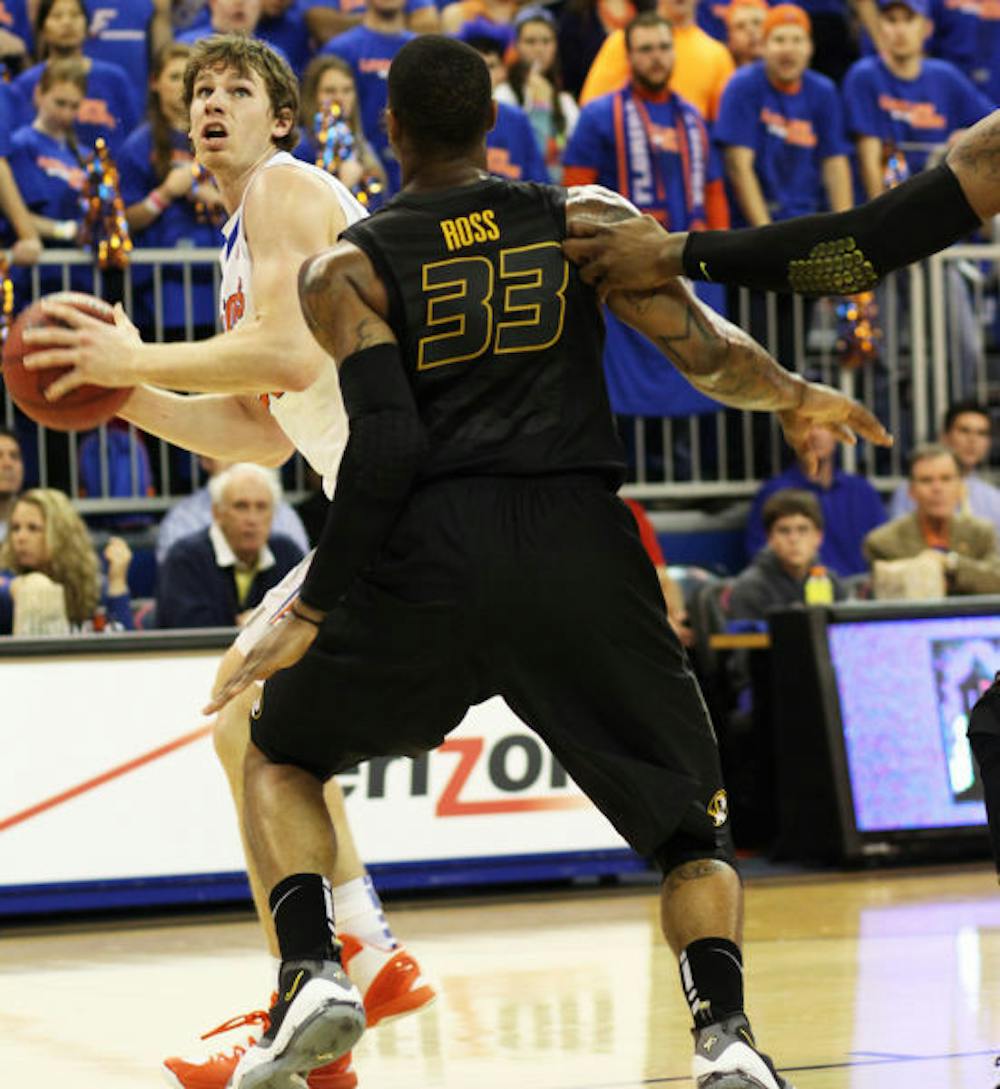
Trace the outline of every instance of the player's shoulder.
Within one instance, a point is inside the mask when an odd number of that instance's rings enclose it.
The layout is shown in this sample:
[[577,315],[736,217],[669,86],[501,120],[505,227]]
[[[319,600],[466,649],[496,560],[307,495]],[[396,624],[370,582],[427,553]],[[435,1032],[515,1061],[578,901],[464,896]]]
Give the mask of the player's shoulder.
[[567,221],[579,216],[609,222],[640,216],[638,209],[622,195],[617,192],[596,184],[569,187],[566,191],[565,205]]
[[311,218],[314,222],[323,210],[342,209],[335,181],[316,168],[290,157],[258,171],[249,186],[244,199],[245,215],[250,218],[280,210],[282,214]]

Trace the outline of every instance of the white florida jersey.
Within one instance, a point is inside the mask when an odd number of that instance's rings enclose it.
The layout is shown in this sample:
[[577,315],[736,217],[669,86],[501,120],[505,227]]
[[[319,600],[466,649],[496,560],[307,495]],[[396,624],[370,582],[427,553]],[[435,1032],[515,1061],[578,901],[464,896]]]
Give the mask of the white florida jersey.
[[[326,363],[313,385],[303,391],[275,392],[263,398],[274,418],[312,467],[322,476],[324,489],[328,497],[332,497],[337,471],[348,438],[348,422],[340,391],[336,366],[332,358],[327,357]],[[228,331],[253,315],[253,263],[244,228],[245,192],[243,202],[222,229],[225,241],[220,257],[222,275],[220,304],[223,327]],[[278,152],[262,166],[261,170],[279,166],[289,166],[312,173],[328,185],[344,212],[348,226],[365,217],[368,213],[340,181],[323,170],[295,158],[287,152]]]

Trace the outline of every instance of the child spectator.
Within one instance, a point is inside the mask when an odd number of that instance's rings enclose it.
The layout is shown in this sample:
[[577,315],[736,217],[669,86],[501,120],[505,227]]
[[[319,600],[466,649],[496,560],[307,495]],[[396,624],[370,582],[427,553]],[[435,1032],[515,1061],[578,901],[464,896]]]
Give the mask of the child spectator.
[[[299,158],[315,164],[320,150],[316,142],[315,119],[316,113],[334,103],[341,109],[341,117],[350,129],[354,140],[352,154],[337,165],[337,176],[352,191],[366,179],[374,177],[381,187],[383,195],[387,184],[386,173],[379,158],[364,135],[353,71],[350,65],[338,56],[331,54],[314,58],[307,69],[302,86],[300,117],[301,140],[294,153]],[[369,201],[369,208],[378,207],[383,200],[381,195]]]
[[[7,538],[0,547],[0,634],[11,634],[16,619],[19,633],[36,627],[28,614],[37,611],[49,614],[52,598],[64,597],[64,619],[74,629],[85,629],[106,624],[122,629],[133,629],[127,574],[132,552],[121,538],[110,538],[103,553],[107,573],[102,577],[100,564],[83,522],[65,495],[53,489],[33,489],[20,496],[11,515]],[[106,617],[98,615],[102,607]]]
[[[25,194],[34,227],[46,245],[65,248],[77,244],[84,213],[81,197],[86,183],[84,163],[77,145],[75,123],[87,83],[87,76],[81,59],[58,59],[46,63],[33,91],[36,114],[32,123],[17,130],[11,141],[11,169],[19,190]],[[50,267],[40,269],[40,290],[42,294],[62,289],[62,269]],[[92,276],[85,267],[73,267],[70,281],[77,290],[92,290]],[[15,294],[19,308],[29,297],[29,282],[26,273],[14,272]]]
[[[762,513],[767,545],[759,551],[748,566],[734,581],[727,609],[730,618],[736,620],[763,620],[769,610],[805,601],[805,585],[811,569],[819,563],[824,533],[824,517],[815,496],[803,490],[783,489],[772,494],[764,504]],[[847,594],[835,573],[828,572],[835,600],[842,600]]]

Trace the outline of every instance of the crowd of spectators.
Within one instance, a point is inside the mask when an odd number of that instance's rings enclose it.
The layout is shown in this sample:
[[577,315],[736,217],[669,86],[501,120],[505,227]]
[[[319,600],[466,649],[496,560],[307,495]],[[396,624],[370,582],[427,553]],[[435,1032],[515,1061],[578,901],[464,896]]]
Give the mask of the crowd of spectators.
[[[226,214],[213,180],[192,162],[181,81],[192,43],[215,31],[257,35],[282,53],[303,82],[298,157],[323,161],[331,105],[339,109],[342,152],[330,168],[374,209],[397,192],[401,181],[381,120],[391,59],[416,34],[437,30],[459,36],[482,54],[491,72],[499,119],[488,140],[489,169],[511,179],[606,185],[674,231],[763,223],[862,201],[932,162],[958,133],[988,112],[1000,96],[999,25],[989,6],[930,0],[860,0],[854,5],[807,0],[801,5],[749,0],[567,0],[543,5],[507,0],[132,0],[117,7],[88,6],[87,0],[5,0],[0,40],[0,240],[18,265],[30,265],[42,246],[73,247],[83,238],[85,169],[97,138],[105,139],[117,167],[128,225],[136,247],[214,249]],[[267,476],[204,463],[209,482],[174,506],[158,529],[156,623],[233,623],[308,545],[305,529]],[[805,580],[782,559],[793,521],[834,579],[868,573],[884,538],[898,537],[887,517],[907,517],[929,550],[939,552],[949,590],[963,583],[947,565],[964,564],[965,548],[920,510],[921,482],[912,477],[885,506],[869,481],[841,469],[832,439],[816,435],[821,471],[810,479],[797,464],[763,484],[746,523],[747,586]],[[164,339],[208,335],[218,324],[211,267],[165,263],[156,273],[140,262],[132,270],[132,315],[145,333]],[[641,336],[609,317],[605,359],[613,405],[618,415],[678,415],[706,407]],[[0,539],[16,520],[18,540],[7,532],[0,623],[12,627],[18,584],[33,573],[60,583],[59,571],[41,553],[28,564],[20,542],[30,525],[54,548],[51,525],[62,524],[61,510],[43,505],[25,475],[16,433],[0,430]],[[978,475],[990,449],[987,407],[967,402],[950,410],[940,437],[956,468],[955,526],[970,514],[1000,528],[1000,492]],[[119,624],[121,547],[103,543],[103,597],[66,590],[68,624],[87,625],[100,607]],[[778,300],[778,338],[768,337],[765,299],[752,295],[744,321],[792,367],[791,319]],[[684,601],[660,557],[657,563],[679,636],[690,640]],[[215,588],[187,609],[183,585],[196,576]],[[253,524],[254,547],[236,542],[237,509]],[[21,268],[13,273],[18,304],[28,297],[31,276]],[[62,271],[52,267],[37,282],[43,292],[63,286]],[[259,493],[255,501],[227,499],[221,482]],[[89,290],[87,269],[73,269],[72,284]],[[267,494],[267,517],[251,515]],[[720,295],[713,305],[736,307]]]

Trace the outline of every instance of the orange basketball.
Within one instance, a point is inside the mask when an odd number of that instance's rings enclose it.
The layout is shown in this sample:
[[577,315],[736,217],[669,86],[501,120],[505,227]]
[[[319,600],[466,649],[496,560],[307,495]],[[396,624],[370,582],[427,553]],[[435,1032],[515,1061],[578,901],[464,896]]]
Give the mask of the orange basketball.
[[[3,351],[2,364],[3,380],[15,404],[34,421],[47,427],[62,431],[88,430],[106,423],[116,415],[132,391],[128,388],[107,388],[91,385],[82,385],[56,401],[45,400],[44,389],[71,368],[55,367],[37,371],[27,371],[23,364],[25,349],[22,336],[26,329],[64,325],[44,314],[40,299],[23,311],[10,329]],[[73,306],[85,313],[109,323],[113,323],[113,307],[97,297],[77,292],[58,292],[45,297],[49,300]]]

